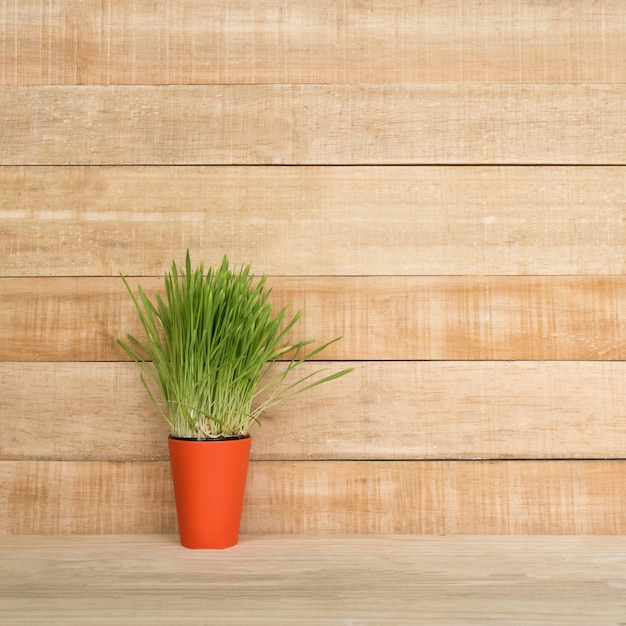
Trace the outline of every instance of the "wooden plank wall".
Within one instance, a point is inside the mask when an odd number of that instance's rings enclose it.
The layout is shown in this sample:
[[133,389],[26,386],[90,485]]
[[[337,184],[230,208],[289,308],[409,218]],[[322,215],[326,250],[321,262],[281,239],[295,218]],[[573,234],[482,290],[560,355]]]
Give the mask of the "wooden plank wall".
[[302,333],[321,340],[344,334],[325,359],[356,366],[353,375],[274,410],[255,432],[243,531],[251,533],[621,533],[626,531],[626,363],[626,4],[621,0],[550,2],[538,0],[398,0],[394,2],[271,0],[22,0],[0,4],[0,533],[151,533],[176,531],[166,447],[167,430],[145,396],[135,368],[115,345],[114,338],[138,326],[118,275],[121,270],[149,288],[188,247],[194,258],[215,264],[223,254],[269,274],[278,302],[307,307]]

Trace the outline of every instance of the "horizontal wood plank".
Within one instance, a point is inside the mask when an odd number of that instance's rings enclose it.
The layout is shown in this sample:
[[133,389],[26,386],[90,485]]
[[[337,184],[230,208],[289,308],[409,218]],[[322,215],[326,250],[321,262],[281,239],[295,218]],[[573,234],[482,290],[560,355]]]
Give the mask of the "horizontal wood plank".
[[[120,537],[60,537],[12,538],[0,544],[6,562],[0,599],[9,624],[44,622],[65,625],[77,618],[84,624],[99,624],[104,614],[109,624],[170,623],[205,624],[207,615],[220,624],[313,626],[336,623],[356,623],[366,626],[392,624],[400,626],[465,625],[470,620],[485,624],[496,614],[502,623],[527,626],[562,623],[572,626],[603,626],[620,623],[625,607],[622,589],[624,576],[623,537],[429,537],[409,536],[243,537],[237,549],[219,553],[191,553],[179,548],[171,535]],[[72,583],[79,576],[82,592],[77,594]]]
[[0,492],[0,508],[3,512],[0,522],[0,534],[121,534],[137,532],[171,532],[177,529],[169,462],[70,462],[34,461],[0,463],[3,488]]
[[[626,310],[626,278],[622,277],[336,277],[272,277],[267,284],[276,289],[272,296],[275,307],[288,306],[291,311],[306,310],[295,336],[325,341],[340,335],[344,338],[319,356],[332,360],[621,360],[626,353],[626,333],[621,311]],[[142,334],[133,305],[120,278],[77,278],[0,278],[0,361],[118,361],[126,357],[114,340],[128,333]],[[162,280],[154,277],[138,280],[149,295],[161,288]]]
[[513,85],[427,84],[408,83],[389,85],[293,85],[0,87],[0,109],[5,112],[0,118],[0,165],[114,165],[337,164],[626,164],[626,83],[610,84]]
[[626,476],[626,461],[533,461],[427,462],[310,462],[260,462],[262,471],[251,469],[244,532],[287,532],[308,533],[314,532],[454,534],[622,534],[626,528],[623,492]]
[[[626,364],[622,362],[555,362],[379,362],[318,364],[332,369],[355,364],[356,370],[340,381],[332,382],[268,411],[261,427],[253,426],[252,458],[258,460],[386,460],[454,459],[623,458],[626,448],[624,421]],[[0,376],[4,389],[0,402],[0,460],[166,460],[168,427],[142,387],[134,363],[0,363]],[[314,366],[305,366],[305,372],[313,371]]]
[[417,0],[381,3],[318,1],[259,0],[255,2],[216,0],[200,3],[193,0],[167,0],[159,3],[87,0],[78,3],[67,0],[24,0],[0,4],[0,22],[6,25],[0,44],[0,82],[4,84],[120,84],[328,82],[527,82],[626,81],[624,30],[626,26],[626,12],[621,0],[604,0],[600,3],[577,0],[559,3],[480,1],[422,3]]
[[623,218],[626,202],[626,167],[500,167],[406,166],[306,167],[255,166],[195,167],[40,167],[0,166],[0,251],[2,276],[116,275],[120,268],[132,275],[159,274],[169,269],[172,259],[183,259],[187,248],[211,265],[219,262],[225,252],[233,259],[253,262],[256,271],[277,275],[594,275],[626,274],[626,222]]
[[[207,625],[207,620],[226,626],[313,626],[336,624],[415,626],[466,626],[470,621],[482,624],[492,622],[514,626],[542,626],[560,624],[571,626],[605,626],[622,624],[626,603],[623,590],[626,573],[626,537],[487,536],[381,536],[375,535],[273,536],[241,535],[238,547],[224,551],[193,551],[182,549],[175,535],[134,535],[130,536],[0,537],[0,616],[6,624],[101,625],[104,617],[108,625],[179,624]],[[76,593],[76,581],[80,579],[80,593]]]
[[[242,534],[340,533],[494,534],[625,534],[626,518],[623,489],[626,478],[626,461],[330,462],[253,461],[250,466],[242,526]],[[3,488],[0,492],[0,534],[130,534],[173,532],[177,529],[167,461],[118,463],[102,462],[1,461],[0,472]]]

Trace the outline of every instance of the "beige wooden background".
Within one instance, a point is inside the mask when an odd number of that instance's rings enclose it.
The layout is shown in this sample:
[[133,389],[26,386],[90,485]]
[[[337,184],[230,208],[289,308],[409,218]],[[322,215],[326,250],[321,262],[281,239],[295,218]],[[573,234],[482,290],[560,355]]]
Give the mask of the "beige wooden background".
[[302,334],[322,340],[341,333],[346,337],[325,356],[333,365],[354,364],[355,373],[273,411],[254,436],[243,531],[251,533],[621,533],[626,531],[626,312],[626,4],[621,0],[451,0],[378,2],[363,0],[21,0],[0,2],[0,533],[146,533],[176,531],[166,446],[167,430],[144,394],[136,370],[116,346],[114,337],[138,329],[119,271],[152,289],[165,269],[189,247],[194,259],[215,263],[225,254],[270,275],[278,302],[306,308]]

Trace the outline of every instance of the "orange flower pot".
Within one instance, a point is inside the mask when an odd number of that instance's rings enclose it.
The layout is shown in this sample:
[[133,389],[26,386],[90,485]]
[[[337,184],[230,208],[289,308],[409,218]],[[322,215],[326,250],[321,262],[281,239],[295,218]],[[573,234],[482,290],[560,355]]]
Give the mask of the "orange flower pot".
[[178,439],[170,436],[168,442],[178,522],[181,543],[184,547],[199,549],[220,549],[235,545],[238,540],[251,443],[251,437],[233,439],[207,440]]

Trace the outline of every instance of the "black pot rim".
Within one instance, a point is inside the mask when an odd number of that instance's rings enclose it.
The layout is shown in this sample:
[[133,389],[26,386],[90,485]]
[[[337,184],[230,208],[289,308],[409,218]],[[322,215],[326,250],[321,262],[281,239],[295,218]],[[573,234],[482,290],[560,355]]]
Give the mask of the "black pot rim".
[[167,439],[173,439],[171,440],[203,443],[221,442],[228,441],[234,441],[246,439],[251,438],[250,434],[243,435],[231,437],[226,437],[204,438],[192,438],[180,437],[174,436],[170,434]]

